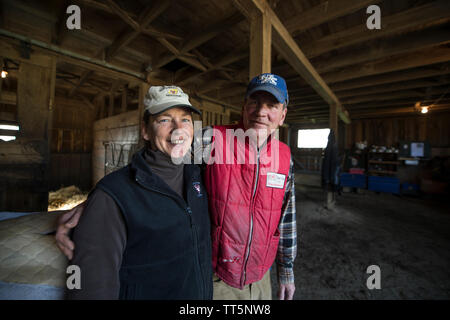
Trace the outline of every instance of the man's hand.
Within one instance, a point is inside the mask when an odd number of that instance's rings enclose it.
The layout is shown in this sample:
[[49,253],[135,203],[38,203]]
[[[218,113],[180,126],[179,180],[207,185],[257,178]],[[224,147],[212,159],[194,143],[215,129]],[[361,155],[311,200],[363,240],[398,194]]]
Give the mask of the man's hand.
[[74,228],[78,223],[80,217],[84,209],[85,201],[77,206],[60,216],[57,223],[57,228],[55,237],[57,246],[64,254],[70,261],[73,256],[73,251],[75,247],[74,243],[70,240],[69,234],[70,230]]
[[279,300],[292,300],[295,290],[295,285],[294,283],[290,283],[288,284],[279,284],[279,287],[277,295]]

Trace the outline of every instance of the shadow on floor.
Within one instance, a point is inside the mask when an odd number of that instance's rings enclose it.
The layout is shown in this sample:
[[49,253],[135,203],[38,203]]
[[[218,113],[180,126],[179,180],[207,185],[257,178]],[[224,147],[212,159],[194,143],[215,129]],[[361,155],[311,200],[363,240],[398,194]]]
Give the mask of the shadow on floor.
[[[450,211],[445,199],[421,198],[404,197],[367,191],[361,194],[347,193],[338,196],[335,209],[327,211],[323,206],[324,194],[320,188],[298,186],[296,200],[298,235],[298,253],[295,261],[296,291],[293,299],[450,299]],[[368,278],[372,275],[367,273],[367,268],[372,265],[379,265],[381,273],[381,289],[369,290],[366,285]],[[273,296],[276,300],[276,269],[274,265],[271,272],[272,278]]]

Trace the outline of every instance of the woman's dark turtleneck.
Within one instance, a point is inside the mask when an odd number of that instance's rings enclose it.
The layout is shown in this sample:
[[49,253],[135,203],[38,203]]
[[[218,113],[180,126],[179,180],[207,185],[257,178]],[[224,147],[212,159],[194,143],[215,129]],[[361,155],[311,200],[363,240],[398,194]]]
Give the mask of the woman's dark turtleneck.
[[183,198],[183,176],[184,164],[174,164],[171,157],[162,152],[158,150],[151,150],[149,147],[144,154],[144,158],[149,165],[152,171],[156,174],[170,187],[178,194]]

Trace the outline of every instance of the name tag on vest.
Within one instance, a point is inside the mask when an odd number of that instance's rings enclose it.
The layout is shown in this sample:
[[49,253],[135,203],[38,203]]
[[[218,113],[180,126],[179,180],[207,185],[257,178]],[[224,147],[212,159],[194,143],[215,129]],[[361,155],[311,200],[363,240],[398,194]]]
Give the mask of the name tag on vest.
[[267,187],[283,189],[286,176],[286,175],[276,173],[268,172],[267,175],[267,181],[266,185]]

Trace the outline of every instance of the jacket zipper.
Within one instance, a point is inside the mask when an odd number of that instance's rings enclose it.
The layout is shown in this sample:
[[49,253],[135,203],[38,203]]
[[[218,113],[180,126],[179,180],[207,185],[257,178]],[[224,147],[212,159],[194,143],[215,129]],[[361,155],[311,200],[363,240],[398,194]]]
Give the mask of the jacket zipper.
[[260,152],[258,148],[257,150],[257,157],[256,176],[250,206],[250,229],[249,238],[246,255],[244,262],[244,268],[243,281],[241,285],[242,287],[245,285],[246,277],[246,268],[249,256],[251,243],[252,242],[253,228],[253,203],[259,179],[259,160]]
[[[203,297],[205,296],[204,289],[203,273],[201,269],[200,259],[199,255],[197,234],[192,219],[192,211],[190,207],[186,203],[186,206],[182,206],[179,201],[175,196],[169,194],[149,187],[145,185],[137,178],[135,180],[143,187],[148,190],[167,196],[175,200],[178,205],[185,211],[186,211],[189,218],[190,225],[191,229],[191,234],[193,238],[194,242],[194,249],[196,253],[197,258],[196,261],[197,268],[199,272],[201,280],[201,284],[200,288],[201,292],[200,296]],[[185,202],[184,200],[181,201]]]
[[201,275],[200,278],[201,283],[200,286],[201,292],[200,296],[204,299],[206,298],[205,295],[205,287],[203,277],[203,272],[201,266],[198,248],[198,237],[195,224],[193,224],[192,217],[192,212],[191,207],[187,206],[186,210],[189,216],[191,225],[191,229],[193,234],[194,244],[194,249],[196,253],[197,257],[196,262],[199,273]]

